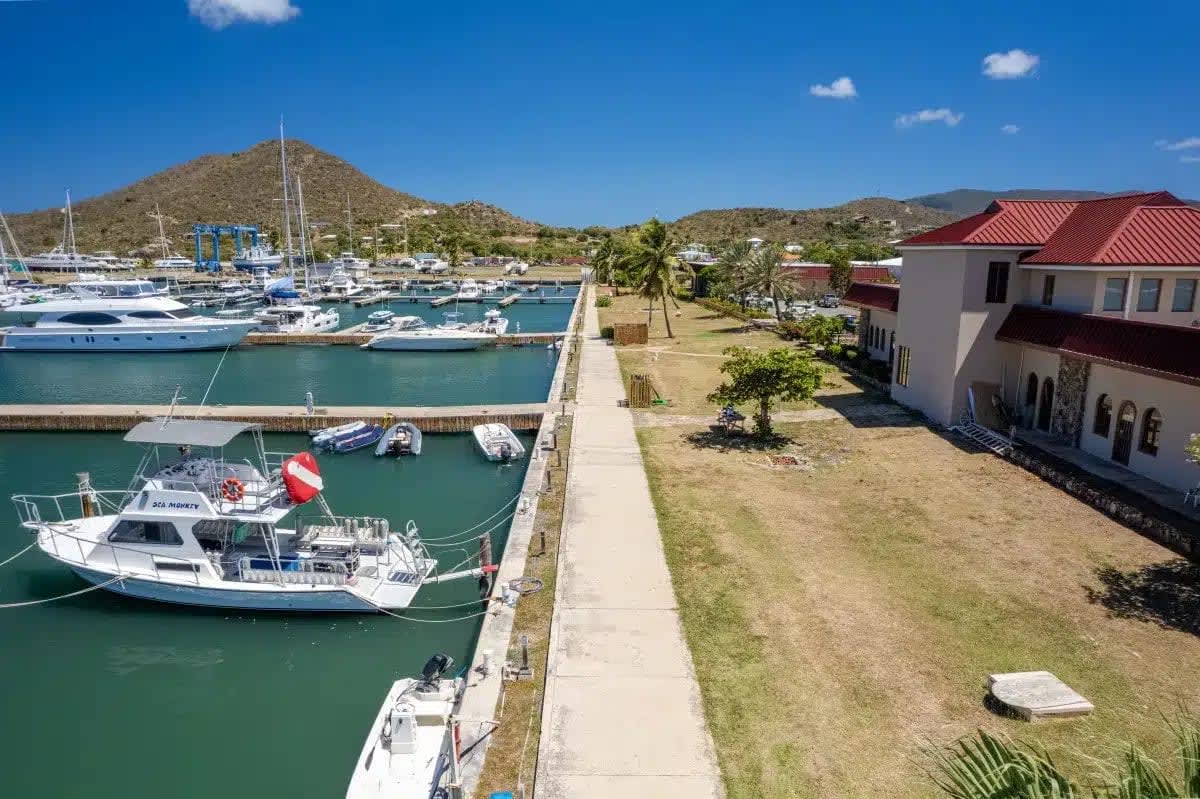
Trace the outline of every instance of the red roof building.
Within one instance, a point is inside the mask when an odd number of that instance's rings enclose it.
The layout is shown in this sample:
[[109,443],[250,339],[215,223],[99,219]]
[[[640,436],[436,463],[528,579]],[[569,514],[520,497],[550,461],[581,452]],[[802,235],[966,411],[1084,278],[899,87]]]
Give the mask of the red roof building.
[[899,308],[900,285],[891,284],[863,283],[854,282],[850,287],[846,294],[842,299],[842,304],[853,307],[891,312],[896,313]]

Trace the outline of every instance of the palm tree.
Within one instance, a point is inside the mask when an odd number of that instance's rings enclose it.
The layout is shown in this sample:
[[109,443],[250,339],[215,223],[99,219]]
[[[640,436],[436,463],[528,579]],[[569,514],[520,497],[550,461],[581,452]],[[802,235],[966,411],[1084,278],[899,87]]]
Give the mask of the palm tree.
[[1174,722],[1168,722],[1176,739],[1181,781],[1177,783],[1161,766],[1135,745],[1129,746],[1118,765],[1108,767],[1104,776],[1105,785],[1082,787],[1062,773],[1044,748],[1020,743],[981,731],[976,736],[961,739],[949,747],[927,751],[932,767],[930,776],[944,795],[956,799],[1131,799],[1182,799],[1200,796],[1200,724],[1193,718],[1185,716]]
[[762,295],[771,297],[777,320],[781,315],[779,300],[781,295],[790,295],[795,286],[795,278],[784,269],[780,250],[774,244],[753,250],[745,260],[741,282],[737,286],[737,290],[740,294],[750,290],[756,291]]
[[639,230],[625,263],[641,295],[649,299],[648,326],[651,320],[654,297],[661,297],[665,324],[668,337],[673,338],[667,307],[668,296],[674,293],[676,260],[673,254],[673,244],[670,239],[665,225],[656,218],[652,218]]
[[600,244],[592,260],[597,280],[617,287],[617,276],[624,268],[625,260],[627,256],[627,248],[624,241],[614,236],[609,236]]
[[738,240],[722,252],[720,258],[714,266],[715,271],[721,275],[722,281],[728,283],[731,288],[736,287],[744,278],[747,261],[753,251],[746,240]]

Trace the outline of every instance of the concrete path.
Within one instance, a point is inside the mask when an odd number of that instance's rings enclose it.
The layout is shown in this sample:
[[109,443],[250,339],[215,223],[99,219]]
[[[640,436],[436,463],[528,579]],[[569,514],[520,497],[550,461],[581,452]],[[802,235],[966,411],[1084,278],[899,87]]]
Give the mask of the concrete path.
[[599,337],[596,309],[586,300],[585,316],[555,608],[550,645],[535,797],[539,799],[596,799],[614,797],[684,797],[706,799],[724,796],[719,773],[704,719],[700,695],[680,621],[630,412],[616,404],[624,395],[614,350]]

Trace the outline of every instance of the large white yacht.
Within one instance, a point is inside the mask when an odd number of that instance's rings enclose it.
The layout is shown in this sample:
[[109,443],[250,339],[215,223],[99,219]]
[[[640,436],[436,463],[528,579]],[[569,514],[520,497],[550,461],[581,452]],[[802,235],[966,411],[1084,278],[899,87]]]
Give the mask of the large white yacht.
[[334,301],[345,301],[364,292],[364,288],[360,286],[346,269],[340,265],[336,265],[326,281],[321,284],[327,299]]
[[218,319],[199,315],[185,305],[152,292],[157,291],[149,281],[128,281],[145,285],[135,295],[99,296],[92,291],[95,286],[115,280],[71,285],[74,296],[12,306],[8,312],[37,318],[31,324],[0,329],[0,349],[26,351],[179,351],[217,349],[237,345],[256,324],[255,320]]
[[153,266],[158,269],[186,269],[195,267],[194,261],[190,258],[178,255],[169,255],[154,260]]
[[[83,475],[76,491],[56,496],[16,495],[13,499],[21,525],[35,534],[38,548],[89,582],[115,593],[165,602],[231,608],[307,611],[371,611],[407,608],[423,584],[483,576],[480,567],[439,575],[412,521],[402,533],[394,532],[383,518],[335,516],[320,493],[324,486],[315,458],[309,453],[268,453],[264,448],[261,426],[239,422],[162,418],[137,424],[124,440],[145,446],[145,454],[126,490],[97,491]],[[300,518],[294,530],[276,527],[293,509],[315,499],[312,518]],[[251,438],[250,457],[238,446],[227,460],[224,448],[243,433]]]
[[260,245],[247,247],[238,252],[231,261],[233,268],[244,271],[252,271],[256,267],[265,267],[271,270],[278,268],[283,261],[283,254],[274,252],[269,245],[261,244]]
[[445,313],[445,322],[434,327],[425,326],[406,329],[395,329],[380,333],[361,347],[365,349],[404,351],[455,351],[476,350],[486,345],[495,343],[498,337],[495,333],[484,332],[461,321],[461,313]]

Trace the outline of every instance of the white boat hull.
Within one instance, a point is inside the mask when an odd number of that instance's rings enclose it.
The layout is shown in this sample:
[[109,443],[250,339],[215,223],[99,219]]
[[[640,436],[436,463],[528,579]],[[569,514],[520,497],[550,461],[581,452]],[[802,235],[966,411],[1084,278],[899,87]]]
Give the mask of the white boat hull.
[[213,325],[194,329],[161,330],[149,327],[106,331],[100,328],[85,328],[78,330],[36,327],[0,329],[0,350],[53,352],[58,351],[185,351],[219,349],[239,344],[254,326],[252,322],[226,323],[215,321]]
[[374,340],[367,345],[370,349],[397,351],[461,351],[476,350],[493,341],[495,337],[465,336],[407,336],[393,335]]

